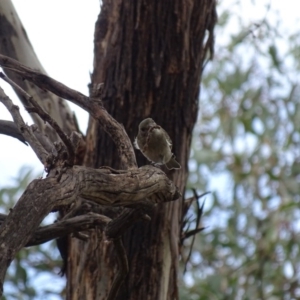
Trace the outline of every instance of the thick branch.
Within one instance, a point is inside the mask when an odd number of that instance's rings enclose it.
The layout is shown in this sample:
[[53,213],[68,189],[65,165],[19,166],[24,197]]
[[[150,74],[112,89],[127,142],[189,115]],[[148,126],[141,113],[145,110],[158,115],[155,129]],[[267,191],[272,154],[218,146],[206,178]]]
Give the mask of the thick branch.
[[134,151],[130,140],[123,126],[116,121],[106,110],[99,99],[90,98],[66,86],[50,77],[33,70],[32,69],[21,64],[15,60],[0,54],[0,65],[19,74],[24,78],[32,82],[42,89],[50,91],[58,96],[66,99],[86,110],[99,122],[102,127],[110,136],[116,145],[118,149],[122,163],[123,168],[133,168],[137,167]]
[[39,228],[30,239],[28,243],[25,246],[27,247],[41,244],[51,240],[59,238],[65,236],[69,234],[97,227],[105,228],[104,227],[111,219],[105,216],[93,213],[87,213],[89,214],[74,217],[66,220],[59,221],[53,224]]
[[33,232],[35,232],[43,219],[53,208],[70,204],[78,199],[84,199],[92,201],[102,205],[111,206],[121,206],[140,207],[143,202],[149,207],[149,200],[153,203],[162,202],[166,202],[175,200],[181,195],[172,181],[168,179],[163,171],[153,166],[146,166],[136,169],[118,172],[112,172],[108,169],[95,169],[78,166],[74,166],[73,168],[67,169],[65,173],[59,175],[60,180],[55,177],[50,176],[44,179],[39,179],[31,182],[11,212],[0,227],[0,245],[1,249],[0,264],[0,288],[2,289],[4,277],[8,266],[15,256],[16,252],[29,243]]
[[[98,203],[98,204],[112,206],[128,206],[132,207],[140,205],[144,200],[147,205],[146,197],[154,203],[161,202],[166,202],[176,200],[180,195],[174,183],[169,179],[167,177],[163,171],[155,167],[148,165],[140,168],[121,172],[120,174],[112,173],[106,169],[95,169],[78,166],[74,166],[72,169],[72,182],[70,182],[74,187],[73,193],[77,192],[76,196],[87,200],[91,200]],[[70,175],[66,174],[62,180],[67,177],[70,181]]]
[[[38,228],[32,236],[29,241],[24,247],[28,247],[42,244],[51,240],[66,236],[67,235],[90,229],[97,227],[103,228],[112,220],[106,216],[98,214],[91,212],[88,213],[83,215],[73,217],[68,219],[64,219],[49,225]],[[0,225],[6,220],[7,216],[4,214],[0,214]]]

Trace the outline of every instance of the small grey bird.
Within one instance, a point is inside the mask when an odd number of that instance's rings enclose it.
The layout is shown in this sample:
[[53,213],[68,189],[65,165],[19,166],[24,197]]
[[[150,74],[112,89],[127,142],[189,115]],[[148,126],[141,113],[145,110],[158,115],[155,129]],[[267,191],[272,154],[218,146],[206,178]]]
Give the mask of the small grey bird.
[[181,168],[180,164],[175,160],[175,157],[171,150],[172,150],[172,142],[169,136],[165,130],[154,122],[154,119],[148,118],[139,123],[139,129],[137,137],[135,138],[134,145],[137,149],[139,149],[146,158],[151,161],[158,164],[165,164],[169,170]]

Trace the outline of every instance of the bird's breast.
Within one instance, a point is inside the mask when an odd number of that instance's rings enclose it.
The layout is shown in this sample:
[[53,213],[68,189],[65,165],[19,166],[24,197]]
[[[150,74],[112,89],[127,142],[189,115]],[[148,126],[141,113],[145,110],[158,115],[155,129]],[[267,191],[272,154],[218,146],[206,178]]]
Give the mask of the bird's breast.
[[154,129],[149,135],[147,143],[146,151],[146,155],[150,160],[155,162],[158,163],[165,163],[170,160],[170,159],[172,155],[169,145],[163,131],[159,129]]

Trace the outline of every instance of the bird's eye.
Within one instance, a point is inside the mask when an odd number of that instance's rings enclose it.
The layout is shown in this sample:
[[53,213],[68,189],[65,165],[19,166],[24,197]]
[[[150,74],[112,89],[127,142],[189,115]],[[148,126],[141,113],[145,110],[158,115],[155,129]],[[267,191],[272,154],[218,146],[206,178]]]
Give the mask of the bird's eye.
[[146,128],[141,128],[141,131],[144,132],[146,131]]

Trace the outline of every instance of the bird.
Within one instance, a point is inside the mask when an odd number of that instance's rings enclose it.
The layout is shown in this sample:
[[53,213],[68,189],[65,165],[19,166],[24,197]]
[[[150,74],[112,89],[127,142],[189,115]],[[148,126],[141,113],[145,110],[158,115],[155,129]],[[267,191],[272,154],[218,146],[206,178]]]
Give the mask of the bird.
[[156,124],[152,118],[145,118],[139,125],[138,134],[135,139],[134,144],[135,148],[140,150],[145,157],[150,161],[156,164],[165,165],[169,170],[181,168],[180,164],[176,161],[175,156],[172,152],[172,142],[169,136],[165,130],[160,126]]

